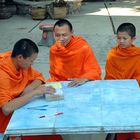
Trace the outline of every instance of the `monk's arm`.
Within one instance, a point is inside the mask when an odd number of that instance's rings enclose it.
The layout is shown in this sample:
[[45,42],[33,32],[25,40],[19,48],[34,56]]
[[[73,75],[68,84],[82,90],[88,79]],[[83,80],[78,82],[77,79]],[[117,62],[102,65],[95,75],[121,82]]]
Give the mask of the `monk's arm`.
[[44,82],[38,79],[35,80],[28,85],[24,90],[22,94],[22,95],[28,93],[28,92],[33,90],[40,86],[40,85]]
[[13,99],[6,103],[2,106],[2,110],[5,115],[9,115],[11,113],[16,109],[22,106],[28,102],[33,96],[47,93],[50,94],[54,93],[55,91],[55,89],[51,87],[41,86],[37,88],[36,89],[29,92],[28,93]]
[[75,78],[71,78],[67,79],[73,81],[69,83],[68,86],[70,87],[77,86],[81,85],[90,80],[97,80],[101,79],[101,70],[99,65],[94,55],[94,53],[93,53],[91,48],[89,47],[85,47],[82,53],[83,59],[81,59],[82,64],[83,62],[83,66],[82,75],[81,73],[80,77]]
[[5,115],[8,115],[13,112],[13,111],[26,103],[36,94],[35,91],[31,92],[30,94],[26,94],[23,96],[21,96],[17,98],[13,99],[6,103],[2,106],[2,110]]
[[68,80],[73,81],[69,83],[68,86],[68,87],[72,87],[79,86],[83,84],[88,81],[90,80],[86,78],[68,78]]
[[30,79],[28,80],[32,82],[29,83],[28,84],[24,90],[22,94],[28,93],[28,92],[33,90],[40,86],[41,84],[45,83],[45,79],[43,75],[39,72],[31,67],[29,70],[31,70],[29,72],[31,73],[27,75],[31,75],[28,77]]

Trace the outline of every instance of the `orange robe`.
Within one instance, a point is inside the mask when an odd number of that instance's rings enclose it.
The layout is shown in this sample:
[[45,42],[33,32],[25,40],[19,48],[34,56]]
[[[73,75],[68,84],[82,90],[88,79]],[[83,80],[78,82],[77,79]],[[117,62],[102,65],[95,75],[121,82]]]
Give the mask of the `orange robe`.
[[69,79],[67,78],[86,78],[90,80],[96,80],[101,79],[101,70],[99,65],[92,50],[92,49],[86,41],[81,37],[72,36],[72,38],[69,44],[65,47],[61,46],[62,45],[58,42],[55,43],[50,49],[50,76],[51,76],[48,80],[49,82],[54,81],[64,81]]
[[[45,80],[42,75],[42,74],[35,70],[31,67],[30,68],[25,70],[21,70],[17,71],[12,61],[11,56],[11,52],[6,52],[8,53],[0,53],[0,133],[3,133],[5,130],[10,119],[12,114],[8,115],[10,116],[5,116],[2,111],[1,107],[9,101],[17,97],[22,93],[26,86],[32,82],[33,80],[38,79],[44,82],[45,82]],[[46,136],[42,136],[42,138],[41,137],[35,138],[32,137],[32,140],[37,140],[45,138],[46,138]],[[31,137],[30,138],[31,140]]]
[[[130,46],[132,47],[125,48],[121,48],[118,46],[115,47],[111,49],[108,55],[105,68],[106,73],[105,78],[106,79],[136,79],[140,86],[140,48],[134,45]],[[125,140],[129,138],[140,138],[140,133],[120,133],[122,134],[117,134],[117,140]]]
[[105,69],[106,72],[105,79],[136,79],[140,86],[140,48],[134,45],[130,46],[132,47],[126,48],[121,48],[118,46],[114,48],[112,48],[108,55],[106,64]]

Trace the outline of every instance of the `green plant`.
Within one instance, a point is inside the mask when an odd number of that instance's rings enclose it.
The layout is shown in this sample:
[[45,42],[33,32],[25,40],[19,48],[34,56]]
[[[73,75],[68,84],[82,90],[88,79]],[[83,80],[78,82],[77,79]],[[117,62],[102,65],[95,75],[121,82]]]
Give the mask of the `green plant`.
[[68,3],[63,0],[55,0],[55,2],[53,2],[53,6],[56,7],[66,7],[67,4]]

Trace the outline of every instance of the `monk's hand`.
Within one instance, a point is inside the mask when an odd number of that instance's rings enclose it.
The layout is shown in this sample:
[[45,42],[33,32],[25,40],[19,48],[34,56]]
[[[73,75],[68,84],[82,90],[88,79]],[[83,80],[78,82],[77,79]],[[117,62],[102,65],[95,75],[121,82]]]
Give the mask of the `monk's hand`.
[[67,80],[73,81],[69,83],[68,86],[68,87],[72,87],[79,86],[87,82],[89,80],[85,78],[70,78]]
[[51,86],[46,86],[43,85],[39,86],[39,87],[34,90],[36,90],[36,94],[47,94],[45,93],[49,94],[52,94],[56,92],[55,88]]

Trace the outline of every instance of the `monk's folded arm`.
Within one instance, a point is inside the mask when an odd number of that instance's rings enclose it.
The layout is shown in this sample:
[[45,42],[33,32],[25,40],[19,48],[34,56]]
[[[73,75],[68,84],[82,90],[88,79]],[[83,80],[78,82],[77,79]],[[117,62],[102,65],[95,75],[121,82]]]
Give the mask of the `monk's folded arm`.
[[45,83],[39,79],[37,79],[35,80],[28,85],[24,90],[22,94],[22,95],[31,91],[35,89],[41,85],[43,83]]
[[37,90],[35,90],[31,92],[22,96],[16,98],[11,100],[3,105],[2,108],[2,110],[5,115],[9,115],[11,113],[16,109],[22,106],[26,103],[34,96],[37,94]]

